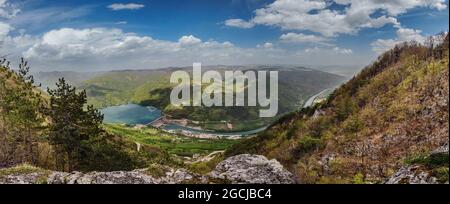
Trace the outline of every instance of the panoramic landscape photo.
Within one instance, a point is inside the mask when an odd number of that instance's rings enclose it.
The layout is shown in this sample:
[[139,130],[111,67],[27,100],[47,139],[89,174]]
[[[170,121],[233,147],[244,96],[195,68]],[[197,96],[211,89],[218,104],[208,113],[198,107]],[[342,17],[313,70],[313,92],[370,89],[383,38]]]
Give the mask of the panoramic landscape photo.
[[449,4],[447,0],[251,0],[106,0],[102,1],[0,0],[0,184],[449,184],[449,65]]

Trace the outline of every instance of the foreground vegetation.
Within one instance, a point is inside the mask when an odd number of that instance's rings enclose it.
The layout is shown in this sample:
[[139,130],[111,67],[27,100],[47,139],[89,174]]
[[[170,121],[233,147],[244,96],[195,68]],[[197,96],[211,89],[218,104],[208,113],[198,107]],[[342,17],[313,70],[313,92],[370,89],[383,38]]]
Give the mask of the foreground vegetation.
[[86,106],[87,97],[85,91],[80,91],[68,84],[64,79],[60,79],[55,88],[44,93],[40,91],[35,85],[33,77],[29,73],[29,66],[23,59],[16,71],[12,70],[6,60],[2,60],[0,66],[0,168],[15,166],[26,163],[45,169],[64,171],[99,171],[130,170],[145,167],[151,164],[179,165],[178,161],[173,160],[170,153],[155,147],[143,145],[140,152],[136,150],[136,144],[127,138],[106,132],[102,126],[103,116],[91,106]]

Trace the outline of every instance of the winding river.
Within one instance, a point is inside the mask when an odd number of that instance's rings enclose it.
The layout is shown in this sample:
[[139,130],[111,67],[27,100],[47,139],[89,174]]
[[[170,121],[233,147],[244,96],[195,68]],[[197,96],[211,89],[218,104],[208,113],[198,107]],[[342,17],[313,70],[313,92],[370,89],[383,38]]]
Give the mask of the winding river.
[[[162,112],[158,109],[154,107],[150,106],[143,106],[135,104],[125,104],[127,105],[111,106],[100,110],[103,115],[104,113],[104,123],[118,123],[132,125],[144,124],[148,124],[162,117]],[[175,132],[186,131],[192,134],[210,134],[216,136],[224,137],[237,136],[242,136],[253,135],[260,132],[265,130],[267,127],[258,128],[254,130],[237,132],[217,132],[201,130],[183,126],[173,123],[165,125],[160,129],[171,132]]]
[[[104,123],[118,123],[132,125],[144,124],[148,124],[162,117],[162,111],[152,106],[143,106],[135,104],[125,104],[127,105],[111,106],[100,110],[104,115]],[[185,131],[195,135],[196,134],[210,134],[216,136],[224,137],[237,136],[244,136],[253,135],[263,131],[268,127],[263,127],[253,130],[248,131],[232,132],[217,132],[201,130],[183,126],[173,123],[169,123],[161,128],[166,131],[173,132],[178,132]],[[309,98],[306,102],[303,107],[305,108],[311,106],[316,98],[328,90],[326,89]]]

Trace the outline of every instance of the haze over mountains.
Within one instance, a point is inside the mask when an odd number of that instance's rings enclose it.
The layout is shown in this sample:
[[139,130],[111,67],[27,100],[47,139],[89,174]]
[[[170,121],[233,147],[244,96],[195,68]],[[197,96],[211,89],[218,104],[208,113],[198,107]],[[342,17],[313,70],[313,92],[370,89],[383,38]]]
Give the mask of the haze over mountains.
[[[168,68],[148,69],[137,69],[131,70],[126,68],[118,70],[91,72],[65,71],[47,71],[33,72],[36,82],[41,84],[44,89],[54,86],[58,79],[64,77],[71,85],[77,86],[90,79],[107,73],[114,72],[137,71],[163,71],[188,70],[193,68],[191,67],[166,67]],[[307,66],[285,65],[217,65],[203,66],[204,70],[238,70],[268,68],[279,69],[281,70],[289,68],[303,68],[306,70],[311,69],[315,71],[320,71],[338,75],[348,78],[352,77],[357,73],[358,73],[363,65],[341,66],[342,65]]]

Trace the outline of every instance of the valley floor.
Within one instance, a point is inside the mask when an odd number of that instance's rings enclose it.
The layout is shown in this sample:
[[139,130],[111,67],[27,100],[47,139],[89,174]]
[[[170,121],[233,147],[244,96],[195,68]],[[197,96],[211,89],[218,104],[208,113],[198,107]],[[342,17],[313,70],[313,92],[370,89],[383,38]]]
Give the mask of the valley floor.
[[153,146],[164,150],[171,154],[183,157],[192,157],[195,155],[206,155],[218,151],[223,151],[240,141],[239,139],[233,139],[235,140],[220,138],[201,138],[187,137],[183,135],[168,133],[158,129],[150,127],[142,126],[129,127],[129,126],[117,124],[105,124],[104,126],[107,131],[113,134],[118,135],[131,140],[139,144]]

